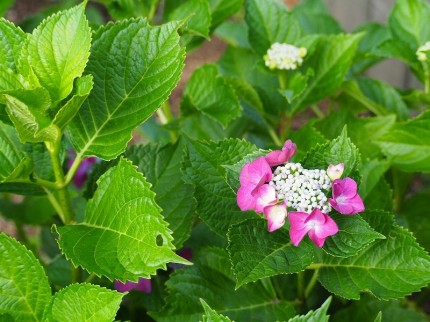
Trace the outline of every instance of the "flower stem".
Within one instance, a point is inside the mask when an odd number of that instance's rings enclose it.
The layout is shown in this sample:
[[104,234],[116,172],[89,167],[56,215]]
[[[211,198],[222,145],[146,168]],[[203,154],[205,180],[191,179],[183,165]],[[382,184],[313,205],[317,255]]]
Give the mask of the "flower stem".
[[309,298],[310,295],[315,285],[318,278],[318,269],[315,269],[310,281],[309,282],[305,290],[304,294],[305,298]]
[[68,171],[64,180],[64,185],[66,186],[70,184],[73,179],[73,178],[83,159],[82,155],[78,154],[75,158],[73,162]]
[[61,207],[63,216],[62,217],[63,223],[67,224],[74,220],[74,217],[71,204],[69,193],[66,183],[62,166],[60,159],[60,149],[61,137],[57,140],[52,142],[50,141],[45,142],[48,151],[52,162],[53,170],[56,181],[56,183],[59,187],[57,191],[58,193],[58,202]]
[[287,89],[288,85],[288,80],[287,75],[285,71],[279,71],[278,75],[278,79],[279,85],[281,90],[283,90]]
[[275,299],[277,298],[277,294],[272,282],[272,281],[269,276],[268,278],[265,278],[261,279],[261,281],[264,287],[269,294],[273,299]]
[[316,104],[311,105],[311,107],[312,110],[316,115],[319,119],[323,119],[325,116],[320,109]]
[[278,146],[282,146],[282,142],[281,140],[272,127],[269,126],[268,128],[268,132],[272,139],[274,143]]
[[297,273],[297,280],[298,294],[298,298],[302,300],[305,298],[305,291],[304,287],[305,281],[305,271],[304,271]]
[[425,92],[426,94],[430,94],[430,72],[429,68],[428,63],[429,62],[426,61],[422,62],[422,63],[424,74],[424,78]]

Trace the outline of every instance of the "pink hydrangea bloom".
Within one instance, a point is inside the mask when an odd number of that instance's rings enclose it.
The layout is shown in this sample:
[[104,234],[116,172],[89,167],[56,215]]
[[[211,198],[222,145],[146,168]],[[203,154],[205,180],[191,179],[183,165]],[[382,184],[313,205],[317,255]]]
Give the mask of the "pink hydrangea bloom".
[[286,205],[287,204],[283,203],[281,204],[273,205],[265,207],[264,210],[264,215],[268,222],[268,232],[272,232],[280,228],[285,224],[285,220],[287,216],[287,210]]
[[305,212],[289,212],[288,216],[290,224],[290,238],[294,246],[298,246],[307,233],[308,235],[315,245],[321,248],[324,244],[327,237],[334,235],[338,232],[338,227],[334,220],[326,214],[321,212],[317,207],[310,214]]
[[237,194],[237,204],[242,211],[251,210],[255,210],[258,212],[262,212],[265,206],[275,203],[277,201],[275,189],[265,183],[268,182],[272,179],[272,172],[270,167],[263,156],[249,163],[242,168],[239,179],[241,185]]
[[151,279],[141,278],[140,277],[138,283],[127,281],[125,282],[127,283],[123,283],[117,280],[114,281],[114,286],[117,291],[122,292],[128,292],[132,290],[140,291],[141,292],[150,293],[152,290]]
[[[97,160],[97,158],[95,157],[88,157],[83,160],[76,171],[75,176],[74,174],[73,181],[74,185],[78,188],[82,188],[86,181],[88,177],[88,174],[91,169],[93,165]],[[72,165],[75,159],[74,157],[69,160],[67,167],[68,166],[69,169]]]
[[335,165],[330,164],[327,170],[327,174],[329,178],[333,181],[337,179],[340,179],[343,173],[344,169],[344,164],[342,163]]
[[267,162],[271,167],[283,164],[290,160],[293,156],[295,153],[297,148],[295,144],[290,140],[287,140],[284,144],[283,148],[280,150],[275,150],[269,153],[265,156],[265,158]]
[[332,188],[332,198],[328,199],[332,207],[342,214],[348,215],[352,215],[364,211],[365,207],[361,198],[357,192],[357,184],[353,179],[349,178],[339,179],[334,180]]

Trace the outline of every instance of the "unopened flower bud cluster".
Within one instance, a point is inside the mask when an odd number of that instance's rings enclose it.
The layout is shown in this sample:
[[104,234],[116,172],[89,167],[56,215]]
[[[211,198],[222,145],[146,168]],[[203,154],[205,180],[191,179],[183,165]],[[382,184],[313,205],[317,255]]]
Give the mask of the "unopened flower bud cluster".
[[267,52],[264,58],[266,66],[272,69],[289,70],[293,70],[300,66],[303,62],[303,58],[307,52],[306,48],[299,48],[293,45],[288,44],[274,43]]
[[332,209],[326,195],[331,187],[331,181],[326,172],[327,171],[316,169],[312,170],[304,169],[300,163],[286,163],[285,165],[277,167],[272,180],[269,184],[275,188],[277,195],[280,200],[283,199],[289,207],[299,211],[310,213],[316,208],[318,208],[324,213],[329,213]]
[[419,61],[424,62],[428,60],[427,55],[430,51],[430,42],[426,42],[425,44],[418,48],[418,49],[416,52],[417,57]]

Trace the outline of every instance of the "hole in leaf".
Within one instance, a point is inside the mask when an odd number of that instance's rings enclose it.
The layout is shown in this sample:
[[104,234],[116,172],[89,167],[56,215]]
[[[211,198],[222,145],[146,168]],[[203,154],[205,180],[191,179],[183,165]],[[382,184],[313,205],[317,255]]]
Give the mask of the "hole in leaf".
[[163,246],[164,242],[164,240],[162,236],[162,235],[159,234],[158,236],[157,234],[156,241],[157,246]]

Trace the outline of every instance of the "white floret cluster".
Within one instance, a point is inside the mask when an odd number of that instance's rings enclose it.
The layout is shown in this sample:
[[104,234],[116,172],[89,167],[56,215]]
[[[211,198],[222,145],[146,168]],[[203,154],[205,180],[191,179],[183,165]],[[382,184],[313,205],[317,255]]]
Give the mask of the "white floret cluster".
[[299,48],[293,45],[282,43],[274,43],[267,52],[264,58],[266,66],[272,69],[291,70],[295,69],[302,64],[303,58],[307,52],[306,48]]
[[426,42],[425,44],[418,48],[418,49],[416,52],[417,57],[419,61],[423,62],[427,61],[427,54],[430,50],[430,42]]
[[312,170],[304,169],[300,163],[288,163],[284,165],[277,167],[274,172],[272,180],[269,184],[275,188],[279,200],[283,199],[286,203],[288,208],[292,208],[298,211],[310,213],[316,208],[318,208],[324,213],[328,214],[331,210],[331,206],[328,201],[326,194],[331,187],[331,181],[326,172],[327,171],[316,169]]

